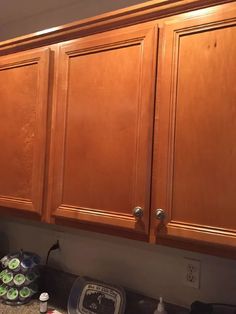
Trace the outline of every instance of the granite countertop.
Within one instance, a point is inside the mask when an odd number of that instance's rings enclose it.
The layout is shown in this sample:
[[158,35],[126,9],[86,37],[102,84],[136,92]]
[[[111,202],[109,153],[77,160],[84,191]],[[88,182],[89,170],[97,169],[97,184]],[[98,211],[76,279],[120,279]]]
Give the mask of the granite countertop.
[[[35,300],[34,300],[29,303],[24,305],[18,306],[13,306],[7,305],[0,303],[0,314],[34,314],[39,313],[39,301]],[[186,312],[181,310],[177,312],[175,306],[167,305],[168,314],[175,313],[184,314],[188,313]],[[133,314],[144,313],[141,308],[142,308],[143,305],[145,309],[145,302],[144,300],[140,302],[141,307],[140,308],[140,309],[134,309],[128,312]],[[62,314],[67,314],[67,311],[57,307],[53,306],[49,306],[49,310],[51,309],[55,309],[61,313]],[[146,309],[145,313],[152,314],[153,312],[152,305],[150,308],[150,305],[146,304]]]
[[[39,313],[39,301],[35,300],[33,300],[27,304],[18,306],[13,306],[7,305],[0,303],[0,314],[35,314]],[[68,312],[54,307],[50,307],[49,305],[49,309],[57,309],[61,314],[65,314]]]

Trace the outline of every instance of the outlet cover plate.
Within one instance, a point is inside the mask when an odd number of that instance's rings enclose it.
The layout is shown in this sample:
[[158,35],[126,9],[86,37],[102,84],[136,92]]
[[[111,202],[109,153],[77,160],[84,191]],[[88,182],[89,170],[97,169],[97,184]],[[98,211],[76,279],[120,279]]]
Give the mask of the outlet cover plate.
[[184,271],[184,285],[197,289],[201,288],[200,287],[200,278],[201,266],[201,262],[198,260],[187,258],[185,258],[184,261],[184,266],[185,264]]

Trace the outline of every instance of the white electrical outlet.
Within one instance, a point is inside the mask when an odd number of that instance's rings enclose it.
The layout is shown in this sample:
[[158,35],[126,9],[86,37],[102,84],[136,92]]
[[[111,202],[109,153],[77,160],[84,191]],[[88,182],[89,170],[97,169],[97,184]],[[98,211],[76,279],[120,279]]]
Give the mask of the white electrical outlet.
[[198,289],[200,288],[200,276],[201,264],[199,260],[197,260],[185,258],[184,278],[184,285]]

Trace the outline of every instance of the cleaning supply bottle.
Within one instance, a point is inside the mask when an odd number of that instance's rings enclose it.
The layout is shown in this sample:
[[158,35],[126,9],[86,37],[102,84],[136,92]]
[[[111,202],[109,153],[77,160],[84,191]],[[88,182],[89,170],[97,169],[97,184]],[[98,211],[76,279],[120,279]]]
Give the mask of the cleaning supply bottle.
[[154,310],[154,314],[167,314],[166,310],[165,312],[165,307],[163,302],[163,298],[161,297],[160,296],[159,302],[155,311]]

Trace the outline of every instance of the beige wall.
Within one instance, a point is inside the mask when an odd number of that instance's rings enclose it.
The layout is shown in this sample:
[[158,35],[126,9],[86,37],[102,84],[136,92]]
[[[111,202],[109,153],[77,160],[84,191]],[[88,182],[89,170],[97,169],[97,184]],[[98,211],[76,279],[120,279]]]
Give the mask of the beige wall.
[[[115,283],[143,293],[146,295],[156,298],[161,295],[168,301],[177,304],[188,306],[196,299],[212,302],[235,303],[236,289],[236,261],[230,260],[159,246],[149,244],[125,239],[72,229],[68,229],[40,224],[31,223],[27,221],[0,221],[0,231],[9,237],[2,249],[12,252],[21,249],[37,252],[45,260],[46,253],[49,247],[59,238],[61,246],[61,251],[52,253],[50,263],[59,267],[66,271],[82,275],[87,275],[101,280]],[[201,261],[201,284],[199,290],[184,286],[183,282],[185,257],[197,259]],[[1,239],[0,241],[0,252],[1,250]]]

